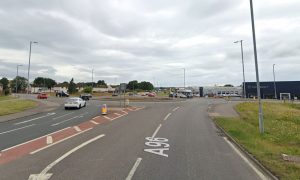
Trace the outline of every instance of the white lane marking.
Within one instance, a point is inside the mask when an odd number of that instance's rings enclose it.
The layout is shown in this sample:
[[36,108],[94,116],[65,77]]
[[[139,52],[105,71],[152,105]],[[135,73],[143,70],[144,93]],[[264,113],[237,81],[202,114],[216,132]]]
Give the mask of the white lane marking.
[[56,126],[69,121],[77,118],[81,118],[87,113],[82,113],[84,114],[81,114],[77,116],[75,116],[66,120],[61,121],[57,123],[50,125],[52,126]]
[[128,112],[122,110],[123,113],[128,114]]
[[180,108],[181,107],[177,107],[172,110],[174,112]]
[[49,113],[46,115],[35,118],[20,122],[16,123],[13,124],[16,125],[22,124],[33,121],[44,118],[50,116],[57,114],[53,112],[54,113]]
[[53,143],[53,139],[52,136],[47,136],[46,139],[46,144],[52,144]]
[[77,132],[81,132],[81,130],[78,126],[74,126],[74,128]]
[[106,119],[110,120],[112,119],[107,116],[102,116]]
[[159,125],[151,137],[154,138],[158,132],[162,125],[163,124],[159,124]]
[[73,153],[87,145],[105,136],[105,134],[103,134],[98,136],[97,136],[83,143],[69,151],[62,156],[57,159],[50,164],[44,169],[43,169],[41,173],[37,174],[32,174],[30,175],[28,180],[34,180],[32,179],[41,180],[48,179],[50,178],[52,174],[46,173],[50,170],[57,164]]
[[137,168],[142,160],[142,158],[138,158],[135,163],[128,175],[125,180],[131,180]]
[[164,119],[164,121],[167,120],[172,113],[168,113]]
[[53,118],[51,119],[54,120],[55,120],[66,116],[74,113],[75,112],[71,112],[66,114]]
[[115,115],[120,116],[122,114],[116,113],[114,113]]
[[67,140],[78,135],[79,135],[92,129],[93,128],[88,128],[90,129],[87,129],[83,131],[77,133],[68,137],[63,139],[51,144],[41,148],[34,151],[30,152],[31,155],[41,151],[57,144]]
[[14,129],[7,131],[1,132],[0,135],[12,132],[23,129],[36,125],[37,124],[32,124],[30,125],[29,125],[22,127]]
[[92,120],[90,122],[96,125],[100,124],[99,123]]
[[224,139],[237,154],[244,160],[246,164],[250,166],[259,177],[263,180],[267,180],[268,178],[259,170],[241,153],[226,137],[223,137]]
[[17,147],[31,142],[45,137],[51,135],[55,133],[57,133],[64,130],[71,128],[69,127],[62,129],[58,131],[51,133],[47,135],[42,136],[35,139],[30,140],[20,144],[10,147],[1,151],[1,152],[5,152],[6,151]]
[[100,117],[101,116],[97,116],[91,119],[96,119]]

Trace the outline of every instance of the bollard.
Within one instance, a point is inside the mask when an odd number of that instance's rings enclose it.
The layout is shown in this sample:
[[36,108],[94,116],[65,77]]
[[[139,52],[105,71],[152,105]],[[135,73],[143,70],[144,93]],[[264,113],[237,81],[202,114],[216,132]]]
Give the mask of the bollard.
[[101,108],[101,114],[103,115],[107,115],[107,105],[105,104],[103,104]]

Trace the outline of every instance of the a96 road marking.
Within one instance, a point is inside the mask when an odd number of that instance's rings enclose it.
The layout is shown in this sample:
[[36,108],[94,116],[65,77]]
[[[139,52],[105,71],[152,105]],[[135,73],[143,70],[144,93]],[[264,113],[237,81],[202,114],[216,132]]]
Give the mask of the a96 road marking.
[[168,151],[170,146],[167,142],[168,142],[168,139],[164,138],[160,138],[146,137],[147,142],[145,142],[145,145],[152,147],[155,147],[151,149],[144,149],[145,152],[147,152],[162,156],[167,157],[168,157],[168,154],[165,154],[164,151]]

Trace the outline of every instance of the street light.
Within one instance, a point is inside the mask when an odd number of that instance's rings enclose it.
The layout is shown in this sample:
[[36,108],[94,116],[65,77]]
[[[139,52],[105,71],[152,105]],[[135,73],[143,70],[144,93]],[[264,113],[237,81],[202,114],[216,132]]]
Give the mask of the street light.
[[273,73],[274,83],[274,87],[275,99],[277,99],[277,91],[276,87],[275,74],[275,64],[273,64]]
[[18,92],[18,69],[20,66],[24,66],[22,65],[17,65],[17,70],[16,83],[16,95]]
[[185,88],[185,68],[183,68],[184,72],[184,90]]
[[257,93],[259,105],[259,129],[261,134],[265,133],[264,132],[264,126],[263,113],[261,99],[260,87],[259,74],[258,68],[257,53],[256,42],[255,25],[254,19],[253,4],[252,0],[250,0],[250,3],[251,19],[252,28],[253,40],[254,53],[255,63],[256,74],[257,88]]
[[236,41],[233,43],[240,43],[241,45],[241,52],[242,62],[243,76],[243,94],[244,98],[246,98],[246,94],[245,81],[245,75],[244,60],[243,45],[243,40],[239,40],[241,41]]
[[94,82],[93,81],[93,77],[94,69],[92,69],[92,87],[93,89]]
[[36,44],[39,42],[31,41],[30,42],[29,59],[28,70],[28,81],[27,90],[27,94],[29,94],[29,90],[30,82],[29,77],[30,79],[30,65],[31,61],[30,63],[31,57],[31,50],[32,44]]

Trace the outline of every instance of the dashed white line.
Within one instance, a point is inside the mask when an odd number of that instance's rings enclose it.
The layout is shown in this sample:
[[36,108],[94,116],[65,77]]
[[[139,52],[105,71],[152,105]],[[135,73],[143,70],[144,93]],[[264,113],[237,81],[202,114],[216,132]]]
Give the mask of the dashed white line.
[[115,115],[120,116],[122,115],[118,113],[114,113]]
[[96,125],[100,124],[99,123],[92,120],[90,122]]
[[71,112],[66,114],[53,118],[51,119],[54,120],[55,120],[66,116],[74,113],[75,112]]
[[53,139],[52,136],[47,136],[46,139],[46,144],[52,144],[53,143]]
[[67,127],[67,128],[62,129],[58,131],[51,133],[47,135],[42,136],[35,139],[30,140],[20,144],[10,147],[1,151],[2,152],[8,151],[9,150],[20,146],[31,142],[45,137],[48,136],[52,135],[53,134],[57,133],[70,128],[71,127]]
[[103,135],[96,136],[96,137],[89,140],[83,143],[69,151],[62,156],[60,157],[50,164],[44,169],[42,171],[40,174],[31,174],[29,177],[29,179],[48,179],[53,175],[49,173],[48,174],[46,173],[50,170],[57,164],[73,153],[87,145],[105,136],[105,134],[101,134]]
[[135,172],[139,165],[142,160],[142,158],[138,158],[135,163],[128,175],[125,180],[131,180]]
[[96,119],[100,117],[101,116],[97,116],[91,119]]
[[22,124],[33,121],[44,118],[50,116],[57,114],[53,112],[54,113],[49,113],[46,115],[35,118],[20,122],[16,123],[13,124],[16,125]]
[[30,125],[29,125],[22,127],[14,129],[7,131],[1,132],[0,135],[12,132],[23,129],[36,125],[37,124],[32,124]]
[[174,112],[180,108],[181,107],[177,107],[172,110]]
[[162,125],[163,124],[159,124],[159,125],[153,134],[152,137],[153,139],[155,137]]
[[268,178],[260,171],[245,157],[231,142],[226,138],[228,137],[223,137],[224,139],[237,154],[245,161],[245,163],[249,165],[262,180],[267,180]]
[[81,130],[78,126],[74,126],[74,128],[77,132],[81,132]]
[[87,129],[83,131],[77,133],[68,137],[53,143],[47,146],[41,148],[34,151],[30,152],[31,155],[41,151],[57,144],[67,140],[78,135],[79,135],[92,129],[93,128],[88,128],[90,129]]
[[167,120],[172,113],[168,113],[164,119],[164,121]]
[[75,116],[66,120],[61,121],[57,123],[50,125],[52,126],[56,126],[69,121],[74,119],[84,117],[82,116],[86,113],[82,114],[77,116]]
[[110,120],[112,119],[107,116],[102,116],[106,119]]

